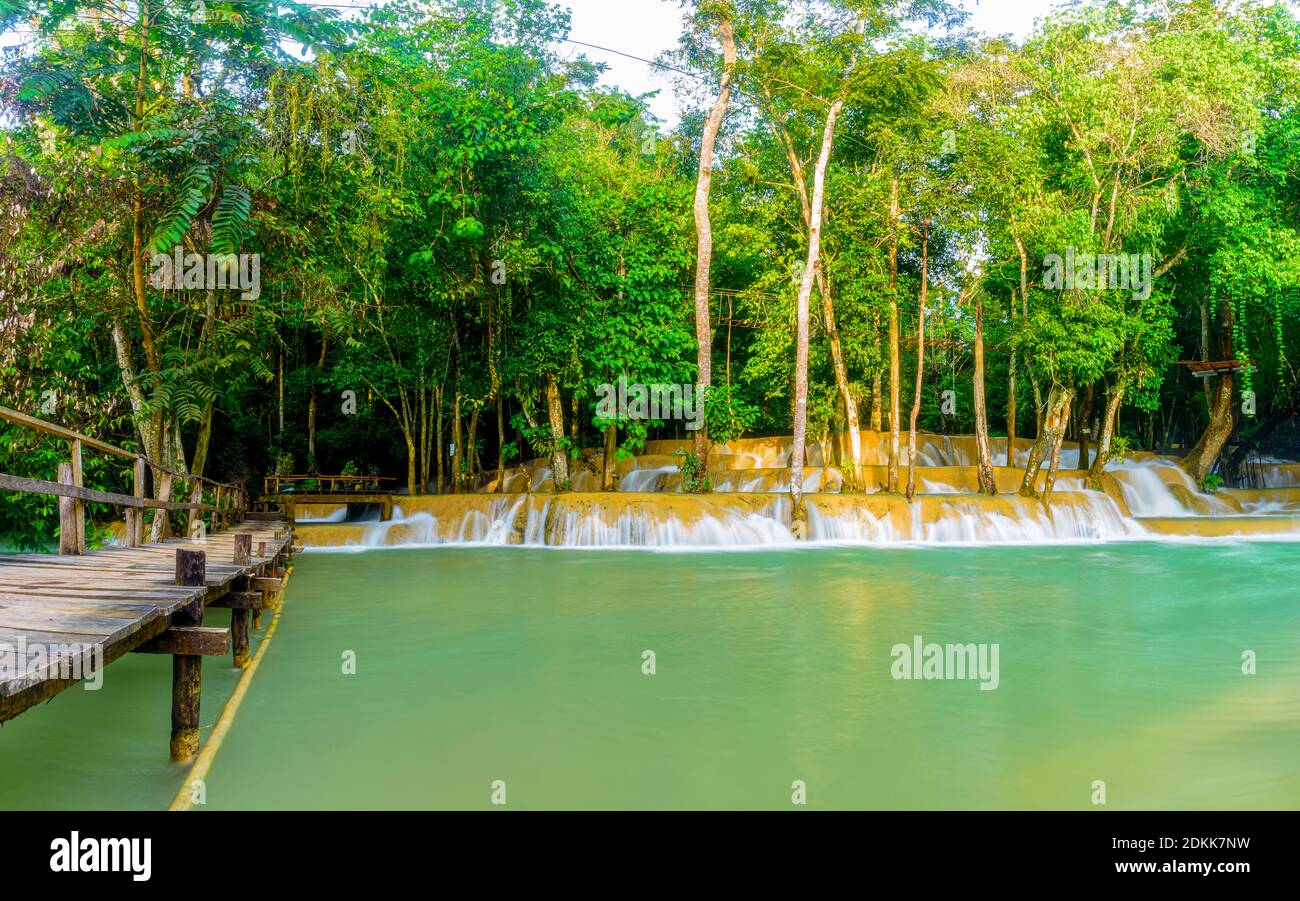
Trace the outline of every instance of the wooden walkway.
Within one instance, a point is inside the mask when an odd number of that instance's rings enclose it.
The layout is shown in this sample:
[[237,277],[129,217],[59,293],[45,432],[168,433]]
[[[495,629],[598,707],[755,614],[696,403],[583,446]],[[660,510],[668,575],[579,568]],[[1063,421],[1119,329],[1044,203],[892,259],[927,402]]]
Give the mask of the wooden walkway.
[[[167,468],[144,456],[2,406],[0,421],[68,444],[70,461],[60,465],[58,482],[0,473],[0,493],[39,494],[59,498],[59,554],[0,554],[0,723],[84,680],[93,688],[108,665],[130,652],[169,654],[172,658],[171,757],[186,761],[198,753],[202,657],[232,654],[235,668],[249,665],[249,631],[259,629],[262,611],[278,607],[283,579],[294,553],[292,523],[276,512],[250,512],[244,488]],[[82,453],[85,448],[133,461],[132,495],[90,488],[83,484]],[[85,503],[107,504],[125,509],[124,546],[87,551]],[[146,514],[156,536],[168,535],[178,514],[186,514],[185,537],[145,543]],[[212,606],[231,609],[230,629],[203,626],[204,611]],[[146,495],[146,478],[152,471],[154,493]]]
[[[247,664],[249,627],[258,628],[261,611],[278,605],[280,580],[293,552],[291,530],[279,519],[251,513],[250,520],[231,529],[206,536],[200,543],[181,538],[137,547],[114,547],[69,557],[41,554],[0,555],[0,723],[13,717],[99,671],[128,652],[170,653],[178,661],[188,658],[182,681],[197,675],[200,656],[233,653],[235,667]],[[183,760],[197,752],[197,730],[190,735],[187,722],[178,723],[173,709],[173,756]],[[201,585],[178,585],[178,553],[190,558],[201,553],[204,572]],[[211,606],[232,608],[232,629],[202,627],[203,611]],[[181,718],[197,720],[198,684],[194,684],[194,709]],[[247,562],[234,562],[240,549],[247,553]]]

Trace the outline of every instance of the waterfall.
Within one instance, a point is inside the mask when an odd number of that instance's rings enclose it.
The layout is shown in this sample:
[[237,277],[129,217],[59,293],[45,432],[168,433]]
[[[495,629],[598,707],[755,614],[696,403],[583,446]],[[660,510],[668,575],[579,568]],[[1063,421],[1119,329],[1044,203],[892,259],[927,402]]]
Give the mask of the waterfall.
[[621,478],[618,485],[618,490],[625,492],[658,492],[664,490],[664,484],[671,477],[679,474],[679,467],[674,465],[640,469],[633,469]]
[[1172,459],[1156,458],[1119,465],[1109,470],[1121,487],[1127,505],[1134,517],[1186,517],[1206,514],[1213,515],[1231,515],[1240,512],[1218,497],[1200,491],[1191,478]]
[[[555,494],[549,459],[535,459],[507,474],[506,486],[515,492],[400,497],[390,522],[369,518],[364,523],[346,520],[346,506],[304,508],[299,537],[308,547],[365,548],[396,546],[478,545],[585,548],[731,548],[854,543],[863,545],[1082,542],[1142,539],[1271,537],[1290,541],[1300,537],[1300,487],[1202,492],[1173,459],[1148,456],[1107,468],[1098,491],[1076,467],[1078,447],[1062,448],[1061,471],[1049,503],[1015,494],[1021,474],[1004,468],[994,471],[1003,494],[980,495],[973,467],[974,437],[920,434],[917,443],[917,494],[913,501],[881,491],[886,468],[875,462],[863,466],[861,492],[843,493],[843,478],[830,441],[810,444],[804,473],[805,541],[796,541],[792,521],[788,438],[745,439],[715,446],[710,458],[711,494],[682,494],[680,471],[672,455],[682,441],[649,441],[642,456],[618,461],[619,491],[599,492],[601,454],[592,449],[574,469],[572,491]],[[864,432],[863,459],[879,460],[888,436]],[[1268,461],[1270,479],[1285,481],[1300,473],[1300,465]],[[1006,438],[993,440],[999,463],[1006,453]]]
[[340,523],[346,521],[348,513],[347,505],[343,504],[328,512],[322,512],[321,508],[329,505],[307,505],[306,509],[299,507],[295,515],[297,523]]

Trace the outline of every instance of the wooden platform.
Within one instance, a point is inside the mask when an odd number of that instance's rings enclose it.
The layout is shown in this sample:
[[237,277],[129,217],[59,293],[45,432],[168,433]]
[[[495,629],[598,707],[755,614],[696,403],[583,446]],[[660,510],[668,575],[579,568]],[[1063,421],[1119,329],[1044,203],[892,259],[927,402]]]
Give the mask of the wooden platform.
[[[212,640],[227,630],[202,629],[202,609],[211,606],[229,606],[249,611],[260,609],[255,593],[273,594],[278,584],[277,574],[293,551],[291,526],[276,517],[250,515],[246,522],[206,536],[201,543],[177,538],[162,543],[91,551],[81,555],[0,554],[0,723],[76,684],[79,678],[67,678],[73,660],[97,652],[105,666],[133,650],[190,655],[211,653]],[[177,585],[177,549],[204,551],[207,577],[203,586]],[[247,563],[235,564],[235,535],[251,535],[251,555]],[[14,667],[22,648],[28,655]]]
[[278,510],[285,520],[291,523],[296,519],[296,505],[330,505],[363,504],[378,505],[380,509],[380,521],[389,521],[392,517],[395,495],[388,493],[358,493],[342,492],[338,493],[318,492],[306,493],[289,492],[262,496],[259,504],[265,508]]

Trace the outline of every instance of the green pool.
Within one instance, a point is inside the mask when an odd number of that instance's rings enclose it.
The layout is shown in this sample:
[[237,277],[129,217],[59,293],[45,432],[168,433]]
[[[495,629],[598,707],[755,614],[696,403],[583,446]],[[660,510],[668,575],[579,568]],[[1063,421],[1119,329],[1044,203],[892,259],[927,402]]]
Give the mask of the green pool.
[[[1102,781],[1108,808],[1297,808],[1300,793],[1300,552],[1287,543],[1141,544],[957,548],[827,548],[686,553],[488,548],[393,549],[300,556],[279,630],[207,779],[207,808],[489,808],[504,786],[507,808],[789,808],[800,784],[809,808],[1089,808]],[[164,807],[184,777],[166,761],[169,666],[164,658],[139,656],[111,666],[99,693],[74,690],[0,728],[0,807]],[[997,646],[997,689],[982,691],[976,679],[895,679],[895,648],[923,643]],[[208,660],[203,723],[213,724],[236,676],[225,660]],[[1242,673],[1245,651],[1256,659],[1256,674]]]

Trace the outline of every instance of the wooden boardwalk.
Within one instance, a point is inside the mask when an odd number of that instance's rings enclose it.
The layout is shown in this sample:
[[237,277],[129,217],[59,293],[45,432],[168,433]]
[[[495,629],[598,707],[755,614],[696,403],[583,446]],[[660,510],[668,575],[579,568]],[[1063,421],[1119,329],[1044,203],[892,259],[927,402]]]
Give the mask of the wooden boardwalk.
[[[182,538],[138,547],[114,547],[69,557],[40,554],[0,555],[0,722],[10,719],[133,651],[176,654],[175,660],[189,657],[196,674],[200,656],[233,653],[235,667],[247,665],[249,621],[278,603],[279,582],[292,552],[292,534],[283,522],[269,517],[262,521],[250,521],[195,542]],[[177,585],[177,554],[202,552],[205,572],[201,585]],[[203,610],[210,607],[232,608],[232,630],[202,627]],[[182,760],[197,751],[197,733],[180,735],[183,747],[173,754]],[[235,563],[237,541],[250,547],[247,562]],[[197,684],[192,718],[197,721]]]
[[[0,554],[0,723],[12,718],[83,680],[93,687],[108,665],[130,652],[169,654],[172,658],[171,757],[186,761],[198,754],[202,656],[232,655],[235,668],[249,665],[249,632],[260,627],[261,611],[278,607],[283,579],[294,553],[292,523],[276,512],[249,512],[245,490],[197,475],[167,469],[142,455],[0,406],[0,421],[69,443],[70,462],[60,465],[58,482],[0,474],[0,493],[39,494],[59,497],[59,554]],[[133,493],[129,495],[89,488],[82,483],[83,447],[133,461]],[[125,507],[124,546],[86,550],[86,502]],[[187,537],[145,542],[145,514],[152,514],[153,533],[162,537],[175,527],[174,516],[185,513]],[[204,611],[212,606],[231,609],[230,629],[203,626]],[[147,473],[154,473],[154,497],[145,494]]]

